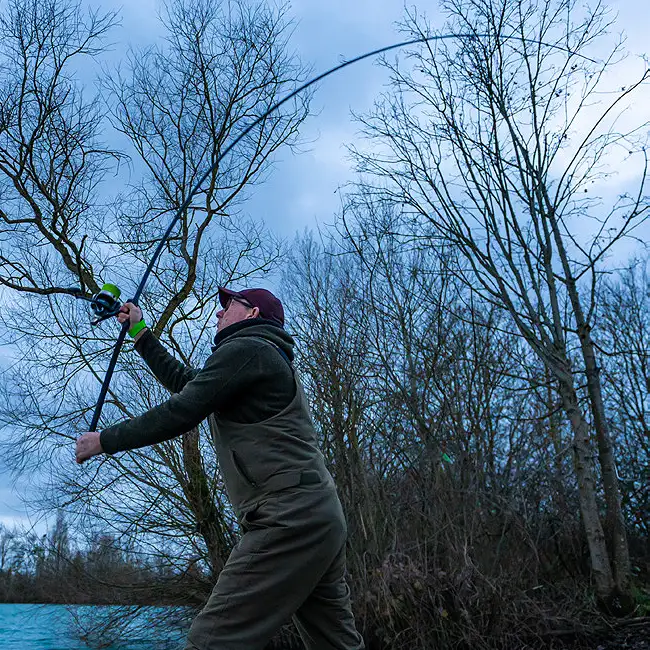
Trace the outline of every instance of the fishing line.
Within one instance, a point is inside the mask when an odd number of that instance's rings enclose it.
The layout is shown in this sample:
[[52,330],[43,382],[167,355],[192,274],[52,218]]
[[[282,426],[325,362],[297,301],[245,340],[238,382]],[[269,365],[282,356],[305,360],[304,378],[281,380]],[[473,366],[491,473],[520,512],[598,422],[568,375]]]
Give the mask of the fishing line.
[[[156,262],[177,222],[189,207],[192,200],[208,177],[215,171],[220,163],[230,151],[258,125],[279,108],[303,91],[329,76],[353,64],[389,51],[427,42],[457,39],[478,39],[490,36],[485,34],[464,33],[427,36],[405,41],[368,52],[341,63],[306,82],[274,104],[264,113],[243,130],[219,156],[213,165],[209,167],[196,183],[174,216],[156,248],[133,297],[129,302],[137,303]],[[130,327],[128,319],[123,325],[116,341],[110,361],[103,382],[90,426],[90,431],[96,431],[106,397],[122,345]],[[518,36],[501,36],[502,40],[515,40],[540,45],[565,52],[571,55],[596,63],[594,60],[564,47]]]

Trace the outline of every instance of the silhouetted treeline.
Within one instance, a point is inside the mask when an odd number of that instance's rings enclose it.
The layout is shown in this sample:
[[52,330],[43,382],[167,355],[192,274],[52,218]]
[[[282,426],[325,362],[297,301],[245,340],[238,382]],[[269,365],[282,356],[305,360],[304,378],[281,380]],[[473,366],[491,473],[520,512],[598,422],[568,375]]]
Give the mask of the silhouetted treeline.
[[205,578],[198,569],[190,564],[183,573],[170,567],[163,554],[156,556],[122,546],[117,537],[107,533],[98,533],[81,542],[73,541],[63,513],[59,511],[56,520],[46,534],[39,536],[32,532],[25,532],[0,525],[0,602],[11,603],[89,604],[104,605],[193,605],[202,597],[205,587]]

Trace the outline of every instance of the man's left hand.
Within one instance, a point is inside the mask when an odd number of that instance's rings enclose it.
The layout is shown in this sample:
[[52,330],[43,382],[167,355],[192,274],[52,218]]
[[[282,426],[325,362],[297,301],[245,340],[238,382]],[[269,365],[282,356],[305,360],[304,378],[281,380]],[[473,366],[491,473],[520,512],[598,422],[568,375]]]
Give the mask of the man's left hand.
[[100,441],[100,432],[85,432],[76,440],[76,461],[80,464],[92,457],[103,453]]

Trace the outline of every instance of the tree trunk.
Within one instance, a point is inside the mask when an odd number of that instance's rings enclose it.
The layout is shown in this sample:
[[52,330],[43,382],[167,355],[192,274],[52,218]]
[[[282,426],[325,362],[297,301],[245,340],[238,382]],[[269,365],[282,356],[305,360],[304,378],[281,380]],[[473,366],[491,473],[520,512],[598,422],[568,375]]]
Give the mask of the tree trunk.
[[561,414],[554,412],[554,401],[555,393],[551,381],[551,373],[547,366],[546,371],[547,390],[546,401],[546,408],[549,414],[549,425],[548,433],[553,447],[554,455],[552,473],[552,478],[555,494],[556,514],[560,520],[568,515],[568,510],[565,486],[563,479],[563,458],[562,443],[559,422]]
[[185,495],[196,518],[198,531],[206,544],[212,576],[215,581],[223,566],[231,550],[231,546],[223,526],[221,518],[212,498],[201,460],[199,445],[199,429],[195,429],[183,435],[182,443],[183,447],[183,460],[188,482],[183,485]]
[[599,453],[599,461],[602,473],[606,508],[606,520],[605,524],[608,543],[613,560],[614,583],[621,594],[629,593],[631,577],[631,572],[628,543],[621,504],[621,498],[610,434],[604,411],[599,367],[597,366],[594,349],[588,326],[581,322],[578,327],[586,373],[587,384]]
[[574,461],[578,483],[580,508],[584,524],[597,593],[601,600],[606,601],[610,599],[613,593],[614,583],[603,530],[598,511],[594,474],[594,466],[591,447],[589,440],[589,428],[580,409],[574,385],[564,380],[559,381],[559,390],[565,411],[570,422],[573,433]]
[[568,257],[555,214],[550,213],[554,237],[567,280],[567,289],[575,320],[585,369],[590,406],[596,433],[606,506],[606,521],[607,541],[613,560],[614,578],[618,593],[629,597],[631,574],[629,551],[621,504],[620,491],[609,432],[605,415],[600,378],[600,370],[597,364],[593,342],[590,335],[590,328],[585,317],[576,282],[572,274]]

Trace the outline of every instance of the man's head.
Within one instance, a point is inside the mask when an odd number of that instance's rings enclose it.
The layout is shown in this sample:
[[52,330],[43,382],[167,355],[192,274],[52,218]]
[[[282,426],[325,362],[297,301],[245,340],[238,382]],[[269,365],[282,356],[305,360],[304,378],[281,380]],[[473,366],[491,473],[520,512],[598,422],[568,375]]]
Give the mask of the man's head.
[[260,318],[267,319],[282,327],[284,326],[284,311],[280,300],[269,291],[261,288],[245,289],[239,292],[219,287],[219,299],[222,309],[217,313],[218,323],[217,329],[219,331],[237,322],[253,318]]

